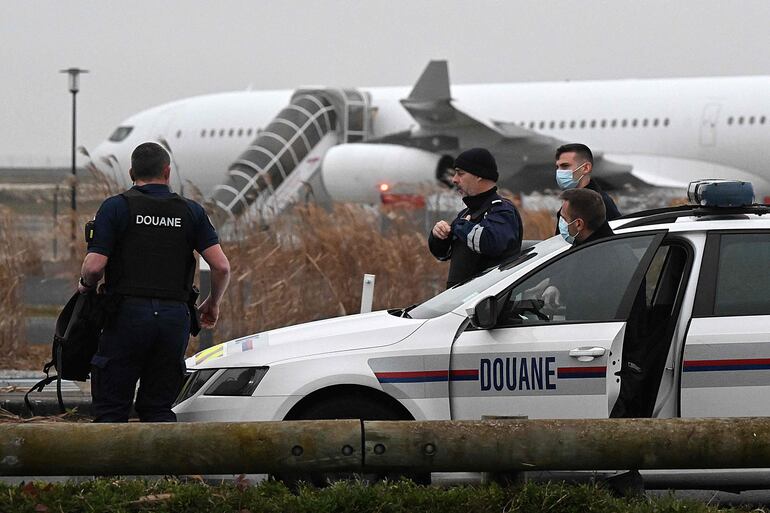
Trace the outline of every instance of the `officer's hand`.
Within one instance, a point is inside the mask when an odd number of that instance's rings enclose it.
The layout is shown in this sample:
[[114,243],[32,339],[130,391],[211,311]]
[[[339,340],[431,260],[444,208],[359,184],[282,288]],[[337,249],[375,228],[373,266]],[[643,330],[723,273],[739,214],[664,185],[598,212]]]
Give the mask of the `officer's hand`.
[[561,306],[560,296],[560,292],[558,288],[550,284],[544,291],[542,297],[546,307],[556,310],[555,309]]
[[432,230],[433,236],[439,239],[447,239],[451,233],[451,226],[445,221],[441,220],[435,224]]
[[83,285],[83,283],[82,278],[78,283],[77,290],[79,294],[87,294],[95,291],[96,286],[92,287],[87,287]]
[[201,326],[204,328],[210,329],[215,326],[219,316],[219,305],[213,304],[208,297],[198,308]]

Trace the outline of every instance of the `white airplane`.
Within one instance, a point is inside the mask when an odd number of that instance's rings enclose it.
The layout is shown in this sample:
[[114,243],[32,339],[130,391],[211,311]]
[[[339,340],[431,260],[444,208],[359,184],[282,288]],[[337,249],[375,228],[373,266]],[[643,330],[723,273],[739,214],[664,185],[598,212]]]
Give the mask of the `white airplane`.
[[318,199],[379,203],[382,191],[414,192],[445,181],[453,156],[472,146],[486,146],[496,156],[501,173],[500,186],[516,191],[554,188],[554,149],[565,142],[582,142],[593,148],[595,156],[594,178],[608,189],[649,184],[681,188],[694,179],[717,177],[752,181],[759,201],[770,202],[770,76],[457,85],[450,87],[446,61],[431,61],[413,88],[397,87],[348,89],[312,87],[297,90],[247,91],[198,96],[154,107],[128,118],[92,152],[92,164],[125,185],[131,150],[142,141],[159,141],[172,151],[176,190],[183,192],[192,183],[227,213],[234,216],[254,207],[280,209],[303,193]]

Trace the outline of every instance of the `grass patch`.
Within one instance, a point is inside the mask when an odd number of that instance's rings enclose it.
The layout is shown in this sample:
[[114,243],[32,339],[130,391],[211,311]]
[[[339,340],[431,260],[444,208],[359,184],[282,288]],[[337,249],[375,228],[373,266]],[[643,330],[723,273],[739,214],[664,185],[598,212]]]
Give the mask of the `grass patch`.
[[0,510],[5,513],[38,512],[125,512],[144,511],[205,513],[228,512],[314,512],[364,513],[431,512],[439,513],[534,512],[627,512],[640,513],[742,511],[733,509],[722,509],[696,502],[678,500],[670,496],[661,498],[617,498],[600,485],[569,485],[561,483],[536,484],[528,483],[518,487],[501,487],[495,484],[482,486],[459,486],[446,489],[420,486],[407,481],[370,485],[352,482],[342,482],[323,489],[304,487],[293,493],[280,483],[267,481],[254,486],[245,480],[214,486],[198,481],[183,482],[173,479],[154,481],[111,479],[100,479],[81,483],[55,484],[26,483],[18,486],[0,485]]

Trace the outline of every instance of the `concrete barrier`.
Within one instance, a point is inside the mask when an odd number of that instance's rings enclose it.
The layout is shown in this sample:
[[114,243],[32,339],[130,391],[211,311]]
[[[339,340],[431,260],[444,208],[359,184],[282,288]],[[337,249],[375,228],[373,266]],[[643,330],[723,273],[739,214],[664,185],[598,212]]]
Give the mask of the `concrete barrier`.
[[0,424],[0,476],[91,475],[222,474],[300,472],[377,472],[396,469],[441,472],[468,471],[504,472],[538,470],[770,468],[770,418],[733,418],[725,419],[488,420],[482,421],[362,421],[354,420],[231,423],[123,424],[97,424],[53,423]]

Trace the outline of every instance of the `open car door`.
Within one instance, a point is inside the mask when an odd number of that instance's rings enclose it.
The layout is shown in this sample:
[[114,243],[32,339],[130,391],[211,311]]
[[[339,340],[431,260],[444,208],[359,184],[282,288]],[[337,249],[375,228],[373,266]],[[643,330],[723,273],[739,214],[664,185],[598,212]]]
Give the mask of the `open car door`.
[[666,232],[654,231],[613,237],[575,248],[538,267],[496,297],[483,299],[475,308],[478,313],[491,313],[492,320],[486,328],[470,326],[455,340],[451,355],[451,375],[463,378],[450,380],[450,404],[452,419],[477,419],[483,416],[526,416],[530,418],[607,418],[616,401],[620,390],[620,373],[623,363],[623,344],[628,317],[639,295],[646,272]]

